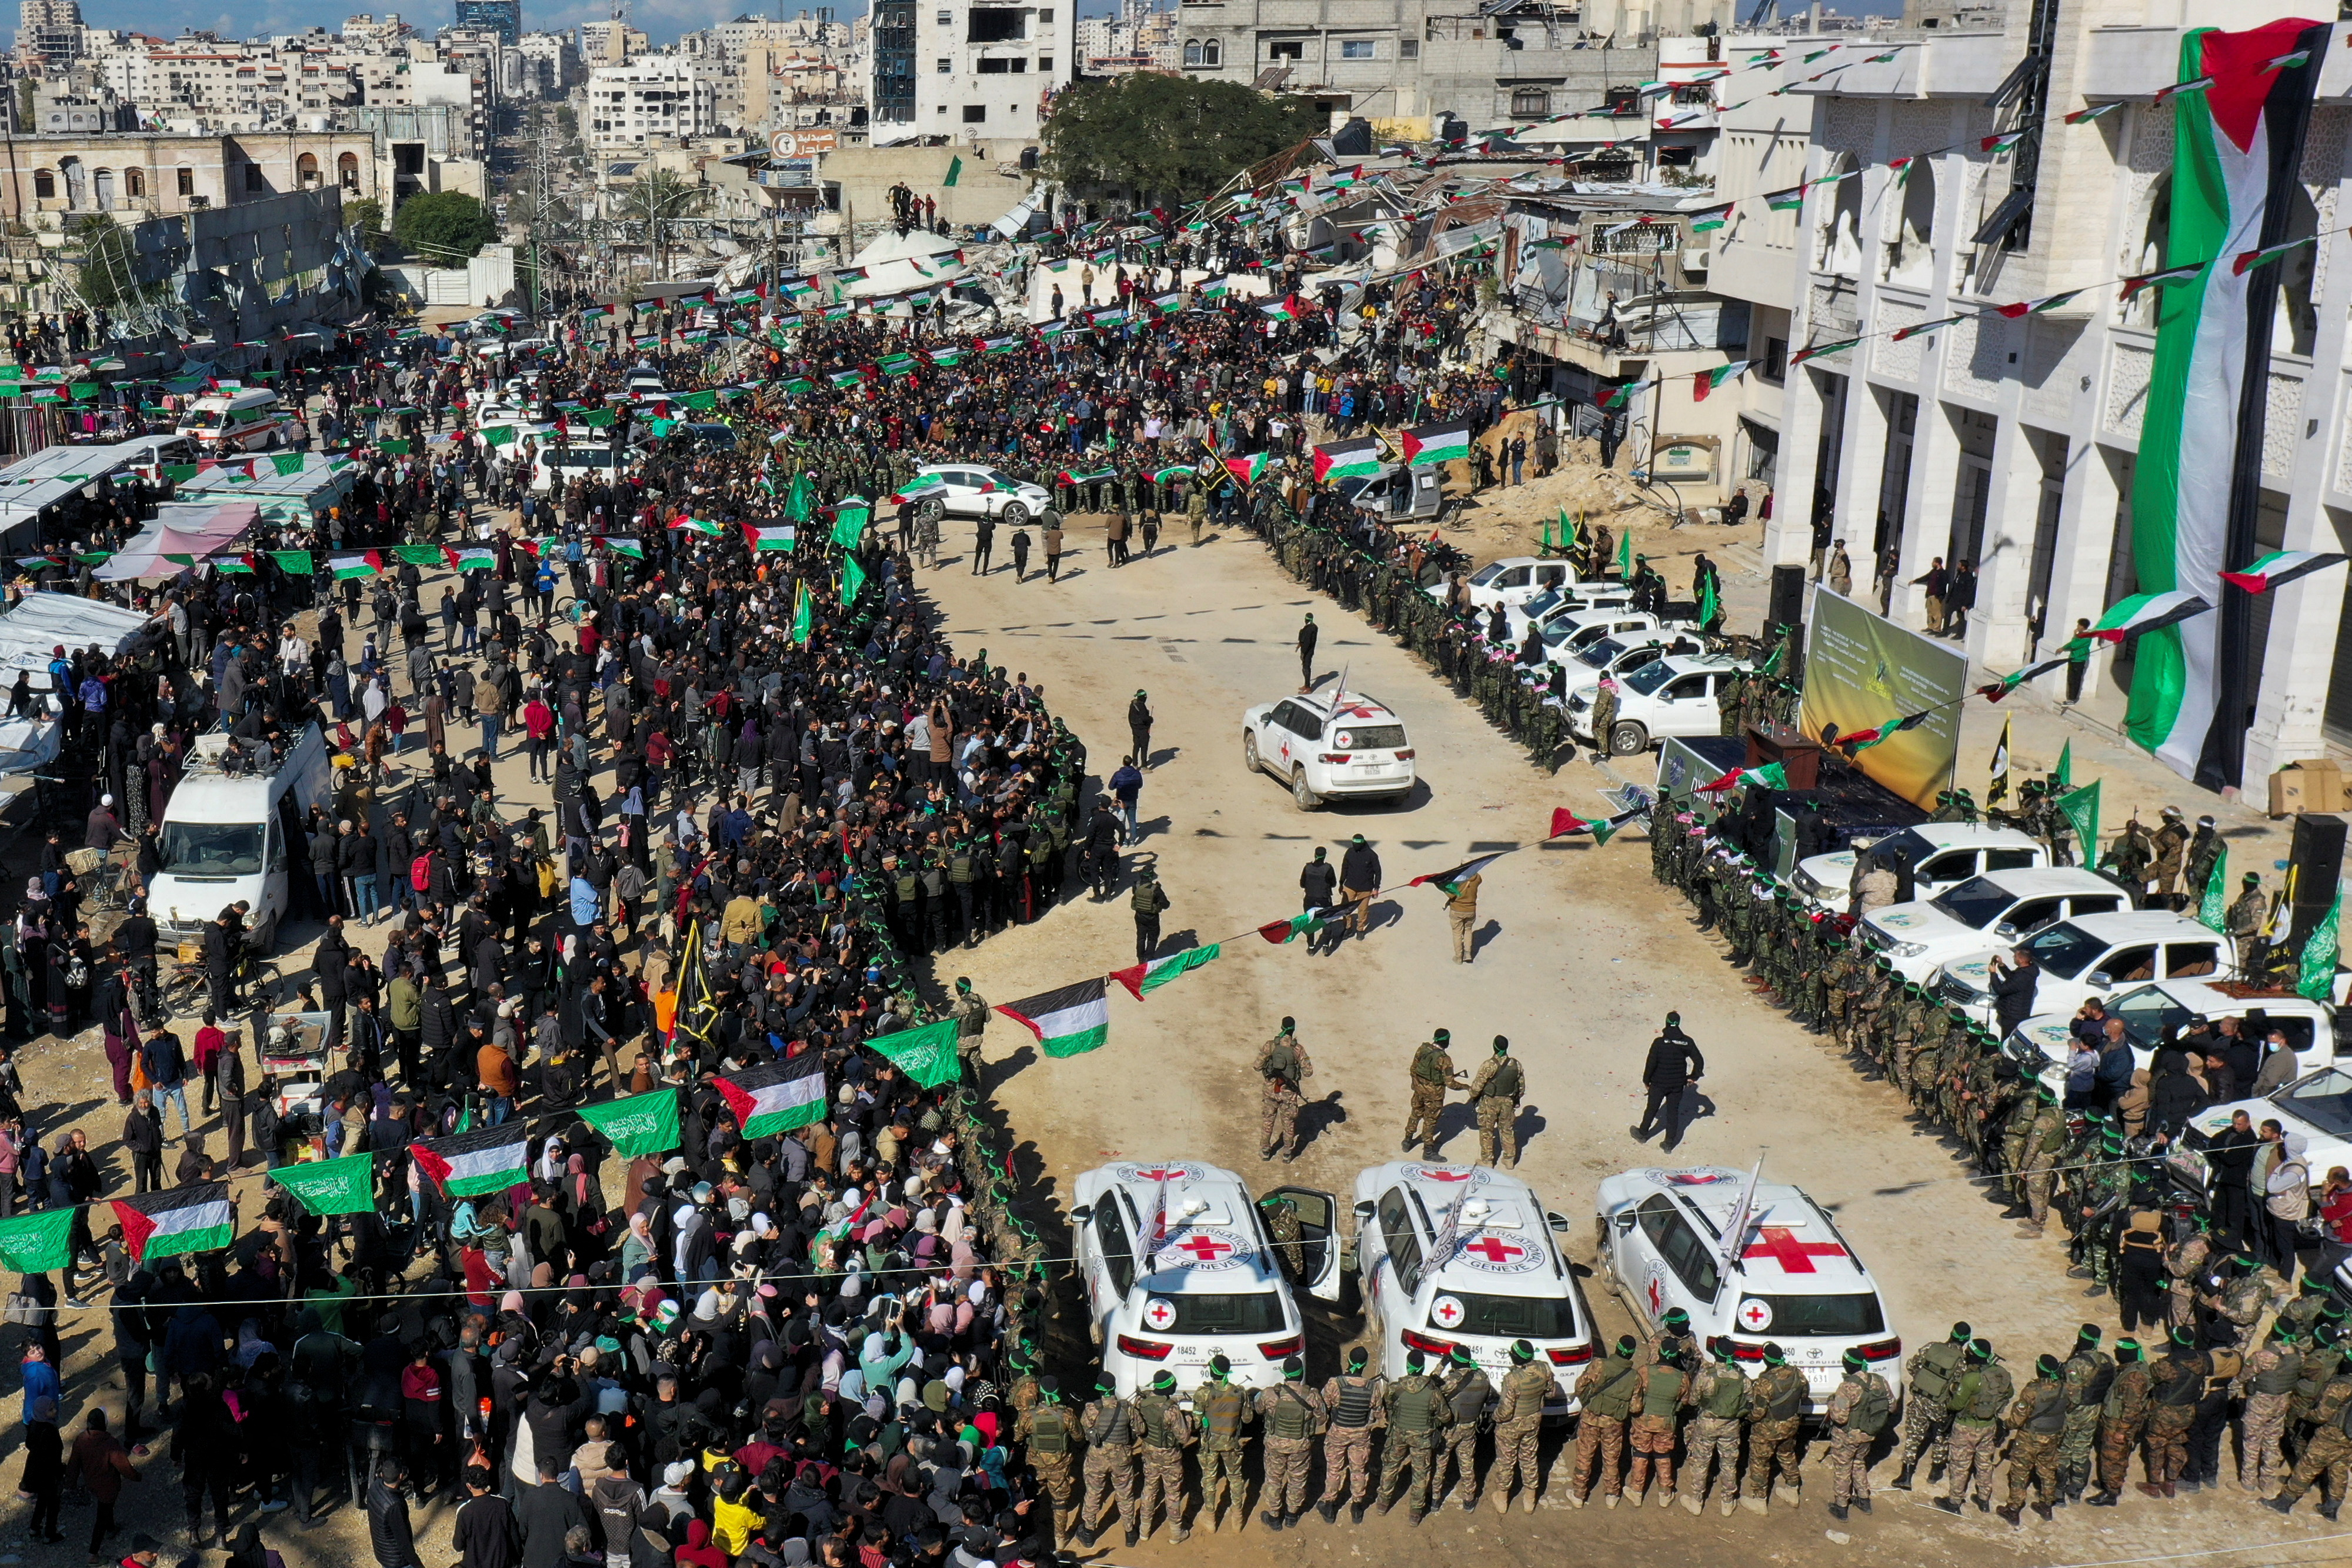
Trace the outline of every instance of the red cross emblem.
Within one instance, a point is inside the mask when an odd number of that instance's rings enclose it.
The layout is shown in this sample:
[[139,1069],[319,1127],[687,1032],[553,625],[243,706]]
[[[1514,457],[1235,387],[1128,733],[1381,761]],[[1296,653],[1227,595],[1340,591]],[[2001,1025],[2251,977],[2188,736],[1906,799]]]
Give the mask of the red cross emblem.
[[1451,1328],[1458,1326],[1464,1319],[1465,1309],[1456,1299],[1450,1297],[1441,1297],[1433,1305],[1433,1318],[1441,1327]]
[[1213,1262],[1233,1250],[1231,1245],[1206,1236],[1196,1236],[1177,1245],[1176,1249],[1189,1252],[1202,1263]]
[[1766,1257],[1775,1260],[1786,1273],[1811,1273],[1817,1271],[1811,1258],[1815,1256],[1847,1256],[1843,1247],[1835,1242],[1808,1243],[1797,1241],[1790,1227],[1765,1226],[1759,1230],[1760,1244],[1749,1246],[1743,1254],[1744,1258]]
[[1165,1168],[1139,1169],[1135,1173],[1137,1179],[1155,1181],[1180,1179],[1190,1173],[1184,1167]]
[[1429,1180],[1450,1183],[1466,1182],[1471,1179],[1471,1173],[1427,1169],[1422,1173]]
[[1524,1249],[1494,1237],[1482,1238],[1466,1246],[1463,1250],[1481,1254],[1490,1264],[1500,1264],[1523,1255]]
[[1759,1332],[1769,1325],[1771,1316],[1769,1309],[1761,1301],[1751,1299],[1742,1304],[1737,1316],[1742,1327],[1752,1332]]
[[1661,1315],[1664,1308],[1663,1281],[1661,1278],[1653,1275],[1646,1289],[1646,1297],[1653,1317]]
[[1148,1304],[1144,1313],[1146,1325],[1155,1330],[1166,1331],[1175,1323],[1177,1314],[1173,1304],[1163,1300],[1154,1299]]

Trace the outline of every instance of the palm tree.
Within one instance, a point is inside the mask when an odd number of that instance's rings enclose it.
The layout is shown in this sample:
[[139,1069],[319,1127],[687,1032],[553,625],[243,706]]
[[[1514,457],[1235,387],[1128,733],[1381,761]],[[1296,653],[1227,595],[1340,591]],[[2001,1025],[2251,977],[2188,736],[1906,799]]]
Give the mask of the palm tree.
[[684,176],[667,169],[654,169],[624,191],[619,207],[622,217],[645,225],[653,265],[653,276],[657,279],[667,277],[666,256],[668,225],[701,208],[709,199],[708,187],[688,182]]

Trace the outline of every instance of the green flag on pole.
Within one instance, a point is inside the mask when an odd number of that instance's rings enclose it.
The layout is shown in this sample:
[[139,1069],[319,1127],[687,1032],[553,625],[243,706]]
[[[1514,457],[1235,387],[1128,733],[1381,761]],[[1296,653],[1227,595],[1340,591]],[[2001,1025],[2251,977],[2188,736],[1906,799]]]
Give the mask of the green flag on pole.
[[2061,797],[2056,805],[2074,830],[2085,865],[2096,865],[2100,808],[2100,782],[2095,781],[2082,788]]
[[2053,782],[2061,789],[2072,789],[2071,753],[2071,738],[2062,744],[2062,751],[2052,773]]
[[785,520],[797,523],[810,521],[814,510],[814,485],[809,476],[803,472],[793,476],[786,493],[783,510]]
[[682,1143],[677,1089],[664,1088],[641,1094],[579,1108],[580,1117],[612,1144],[618,1154],[630,1160],[678,1149]]
[[845,607],[855,603],[866,582],[867,574],[853,555],[844,557],[841,583],[841,602]]
[[953,188],[958,184],[963,166],[963,162],[960,155],[952,158],[942,180],[942,188]]
[[1618,557],[1618,568],[1621,580],[1631,583],[1634,567],[1634,554],[1630,528],[1621,537],[1620,548]]
[[0,1221],[0,1267],[17,1275],[43,1273],[67,1268],[71,1261],[71,1239],[74,1223],[80,1214],[79,1206],[71,1205],[38,1211]]
[[290,1193],[310,1214],[324,1216],[366,1213],[373,1210],[373,1154],[365,1152],[336,1159],[284,1165],[269,1172],[269,1179]]
[[1703,632],[1712,626],[1719,612],[1718,598],[1714,576],[1710,575],[1702,581],[1697,614],[1697,624]]
[[2218,932],[2224,931],[2228,896],[2228,848],[2224,844],[2217,846],[2218,853],[2206,884],[2201,892],[2201,900],[2197,918],[2201,924]]
[[870,519],[870,510],[865,507],[844,504],[838,510],[830,540],[834,544],[845,550],[856,548]]
[[958,1080],[962,1069],[957,1047],[957,1021],[951,1017],[935,1023],[876,1037],[866,1044],[895,1064],[922,1089],[937,1089]]
[[2297,994],[2308,1001],[2330,1002],[2338,959],[2339,920],[2342,898],[2340,888],[2336,898],[2321,921],[2312,930],[2302,952]]
[[799,584],[796,595],[792,637],[794,645],[806,645],[813,635],[813,599],[807,581],[803,578]]

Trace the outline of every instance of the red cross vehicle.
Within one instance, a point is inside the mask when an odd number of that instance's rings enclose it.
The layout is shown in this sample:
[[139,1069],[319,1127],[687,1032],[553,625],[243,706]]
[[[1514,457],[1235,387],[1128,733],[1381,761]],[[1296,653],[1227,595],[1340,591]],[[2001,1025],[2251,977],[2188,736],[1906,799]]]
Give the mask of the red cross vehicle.
[[1328,799],[1369,800],[1401,805],[1412,795],[1415,784],[1414,752],[1402,717],[1387,706],[1360,692],[1339,693],[1339,675],[1319,672],[1317,689],[1246,709],[1243,715],[1242,754],[1247,770],[1272,773],[1290,788],[1299,810],[1313,810]]
[[1637,1317],[1654,1326],[1674,1308],[1684,1310],[1699,1342],[1726,1337],[1747,1371],[1761,1371],[1765,1345],[1775,1344],[1808,1381],[1807,1414],[1817,1417],[1842,1377],[1844,1352],[1854,1349],[1893,1384],[1899,1384],[1902,1344],[1869,1270],[1828,1213],[1799,1188],[1727,1167],[1636,1169],[1603,1180],[1595,1203],[1600,1273]]
[[1573,1411],[1572,1386],[1595,1352],[1592,1322],[1563,1247],[1570,1220],[1546,1209],[1529,1185],[1514,1175],[1480,1166],[1392,1162],[1360,1172],[1354,1192],[1355,1247],[1361,1299],[1379,1349],[1377,1370],[1390,1377],[1403,1375],[1412,1351],[1431,1364],[1463,1347],[1496,1384],[1512,1369],[1512,1342],[1526,1338],[1555,1377],[1555,1397],[1546,1407],[1547,1417],[1563,1418]]
[[1100,1167],[1077,1178],[1069,1218],[1094,1334],[1108,1371],[1123,1396],[1139,1393],[1164,1369],[1187,1391],[1205,1381],[1210,1360],[1222,1353],[1230,1364],[1233,1383],[1265,1389],[1281,1383],[1281,1363],[1304,1350],[1304,1326],[1294,1289],[1337,1302],[1341,1287],[1338,1203],[1332,1194],[1302,1187],[1280,1187],[1255,1199],[1235,1173],[1197,1162],[1142,1160]]

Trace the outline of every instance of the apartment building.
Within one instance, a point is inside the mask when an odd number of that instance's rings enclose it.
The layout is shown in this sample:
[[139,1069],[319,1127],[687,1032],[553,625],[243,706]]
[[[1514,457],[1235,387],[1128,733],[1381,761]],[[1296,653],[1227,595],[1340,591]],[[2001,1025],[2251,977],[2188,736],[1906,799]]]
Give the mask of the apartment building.
[[972,0],[878,0],[873,10],[872,141],[880,145],[924,136],[1029,138],[1038,134],[1051,95],[1076,76],[1076,21],[1072,0],[1054,0],[1046,5],[977,3]]
[[581,129],[591,148],[600,151],[644,150],[651,144],[714,133],[719,128],[714,85],[704,67],[677,57],[648,56],[625,65],[597,67],[588,76],[588,115]]

